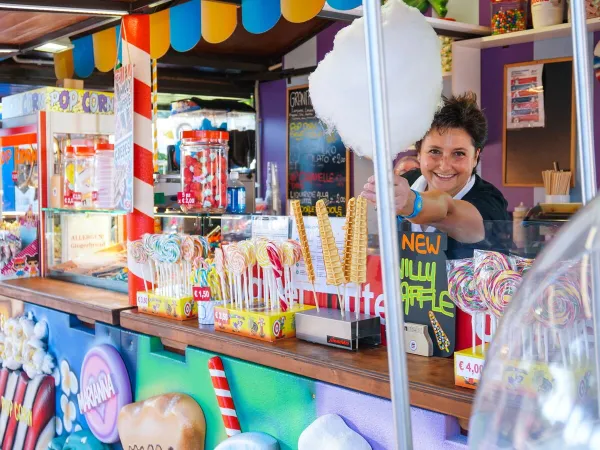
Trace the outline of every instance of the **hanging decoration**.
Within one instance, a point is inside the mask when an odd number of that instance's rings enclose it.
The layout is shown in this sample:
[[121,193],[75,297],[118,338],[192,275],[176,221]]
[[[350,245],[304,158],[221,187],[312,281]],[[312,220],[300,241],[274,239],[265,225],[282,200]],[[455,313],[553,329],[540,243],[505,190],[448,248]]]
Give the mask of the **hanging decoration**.
[[[244,29],[253,34],[265,33],[276,25],[282,16],[287,20],[294,23],[302,23],[313,19],[325,5],[325,0],[241,0],[241,6],[213,0],[191,0],[159,12],[149,15],[150,55],[152,59],[158,59],[166,54],[170,47],[179,52],[185,52],[194,48],[202,39],[211,44],[218,44],[227,40],[236,30],[238,23],[238,8],[241,8],[241,18]],[[122,46],[118,45],[118,41],[121,37],[121,25],[73,40],[74,50],[55,55],[55,71],[57,78],[69,78],[74,74],[81,78],[88,78],[96,68],[101,72],[107,72],[113,69],[116,61],[121,61]],[[339,10],[351,10],[361,5],[363,0],[327,0],[328,4],[333,8]]]

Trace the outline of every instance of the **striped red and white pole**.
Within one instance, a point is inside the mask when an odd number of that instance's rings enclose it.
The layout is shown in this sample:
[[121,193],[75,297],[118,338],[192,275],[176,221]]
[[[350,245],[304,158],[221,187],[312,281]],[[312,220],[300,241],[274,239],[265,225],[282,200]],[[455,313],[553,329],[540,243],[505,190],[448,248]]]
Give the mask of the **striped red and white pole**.
[[228,438],[241,433],[241,427],[237,415],[231,392],[221,358],[216,356],[209,359],[208,364],[210,374],[213,385],[226,431]]
[[[134,90],[134,130],[133,134],[134,146],[134,175],[133,212],[127,215],[127,241],[139,240],[145,233],[154,233],[154,196],[152,134],[152,88],[150,46],[150,23],[148,15],[128,15],[123,18],[123,33],[122,52],[123,64],[133,64]],[[129,283],[128,287],[130,304],[136,305],[136,292],[144,289],[143,275],[140,267],[129,258],[128,264],[129,270],[128,277]]]

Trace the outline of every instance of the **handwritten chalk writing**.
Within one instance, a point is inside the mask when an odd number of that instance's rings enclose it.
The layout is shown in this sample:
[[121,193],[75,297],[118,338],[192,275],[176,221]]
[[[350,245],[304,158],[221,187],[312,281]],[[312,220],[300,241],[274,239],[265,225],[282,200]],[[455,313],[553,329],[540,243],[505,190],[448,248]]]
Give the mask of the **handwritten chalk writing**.
[[291,108],[295,108],[299,106],[303,107],[307,106],[312,108],[312,103],[308,89],[303,91],[294,91],[290,93],[289,99]]
[[116,396],[116,391],[113,384],[111,376],[103,373],[98,377],[98,381],[90,382],[88,384],[77,396],[80,414],[84,414],[104,403]]
[[435,243],[431,243],[431,237],[423,234],[415,233],[405,234],[402,237],[402,241],[401,246],[402,250],[409,250],[423,255],[430,254],[436,255],[439,254],[441,239],[441,235],[434,236]]
[[13,414],[16,421],[26,423],[28,427],[32,427],[32,411],[29,409],[18,403],[13,403],[13,401],[5,398],[3,395],[1,398],[1,410],[6,413],[9,418]]
[[[336,217],[343,217],[344,215],[342,206],[327,206],[328,215]],[[302,205],[301,208],[303,214],[308,215],[316,215],[316,207],[312,205]]]
[[[431,310],[442,314],[448,317],[454,317],[453,304],[449,299],[449,295],[447,291],[437,292],[436,285],[437,262],[425,262],[419,261],[415,264],[411,259],[406,258],[402,258],[400,270],[402,282],[401,285],[405,314],[408,315],[411,309],[417,301],[420,309],[424,308],[425,304],[431,303]],[[415,283],[423,283],[423,285],[415,285]]]

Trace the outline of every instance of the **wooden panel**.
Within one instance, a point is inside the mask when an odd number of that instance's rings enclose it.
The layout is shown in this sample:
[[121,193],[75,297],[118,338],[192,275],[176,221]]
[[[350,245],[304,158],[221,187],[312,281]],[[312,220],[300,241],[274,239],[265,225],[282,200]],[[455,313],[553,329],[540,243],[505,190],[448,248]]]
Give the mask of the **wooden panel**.
[[[180,322],[140,313],[136,309],[121,312],[121,327],[171,341],[222,354],[351,389],[390,399],[389,371],[386,347],[382,347],[351,352],[318,345],[295,339],[286,339],[273,344],[220,332],[215,332],[212,326],[199,326],[196,320]],[[463,419],[469,419],[475,391],[454,386],[453,358],[430,358],[408,355],[410,400],[412,405]]]
[[89,16],[80,15],[25,12],[4,11],[0,13],[0,44],[17,45],[26,43],[52,32],[85,20]]
[[11,280],[0,282],[0,295],[13,299],[23,301],[76,315],[81,317],[114,325],[118,325],[121,311],[132,308],[128,303],[127,295],[52,279],[42,278],[28,278]]

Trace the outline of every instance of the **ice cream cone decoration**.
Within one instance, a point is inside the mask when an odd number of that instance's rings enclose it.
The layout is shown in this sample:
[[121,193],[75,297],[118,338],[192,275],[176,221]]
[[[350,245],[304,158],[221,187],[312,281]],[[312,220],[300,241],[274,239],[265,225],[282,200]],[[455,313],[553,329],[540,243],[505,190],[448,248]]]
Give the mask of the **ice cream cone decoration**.
[[303,214],[302,216],[300,201],[296,200],[292,200],[290,203],[297,226],[301,249],[302,256],[304,260],[307,273],[307,278],[312,285],[314,298],[317,311],[319,311],[318,301],[315,286],[315,282],[316,278],[313,264],[304,223]]
[[359,197],[356,201],[355,214],[353,228],[353,237],[351,260],[349,265],[350,269],[349,281],[358,284],[366,283],[367,249],[368,243],[367,212],[367,201],[363,197]]
[[356,199],[353,197],[348,200],[345,227],[344,249],[343,258],[343,263],[344,275],[347,281],[351,279],[351,274],[354,238],[355,212]]

